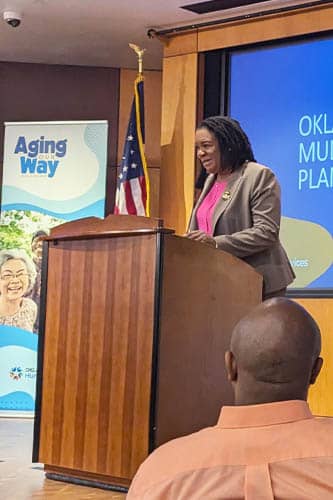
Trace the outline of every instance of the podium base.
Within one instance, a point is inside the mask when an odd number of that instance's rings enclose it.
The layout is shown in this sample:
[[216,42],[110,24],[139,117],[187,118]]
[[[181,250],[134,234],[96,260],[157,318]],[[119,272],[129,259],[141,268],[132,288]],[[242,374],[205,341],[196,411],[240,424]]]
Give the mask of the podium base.
[[46,478],[78,485],[99,488],[123,493],[127,493],[131,481],[124,478],[119,478],[101,474],[65,468],[54,466],[45,465],[44,467]]

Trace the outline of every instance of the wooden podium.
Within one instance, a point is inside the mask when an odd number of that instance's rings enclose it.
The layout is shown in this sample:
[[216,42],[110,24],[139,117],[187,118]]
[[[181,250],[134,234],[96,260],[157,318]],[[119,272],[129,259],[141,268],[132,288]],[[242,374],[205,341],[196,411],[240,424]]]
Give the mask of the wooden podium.
[[232,393],[224,372],[224,353],[228,346],[232,329],[236,322],[261,300],[262,278],[248,265],[223,251],[174,235],[172,230],[163,229],[161,220],[129,216],[110,216],[105,219],[90,218],[64,224],[53,229],[45,244],[42,296],[33,461],[44,463],[47,476],[51,478],[120,489],[127,488],[139,465],[154,448],[167,441],[216,423],[221,405],[233,403]]

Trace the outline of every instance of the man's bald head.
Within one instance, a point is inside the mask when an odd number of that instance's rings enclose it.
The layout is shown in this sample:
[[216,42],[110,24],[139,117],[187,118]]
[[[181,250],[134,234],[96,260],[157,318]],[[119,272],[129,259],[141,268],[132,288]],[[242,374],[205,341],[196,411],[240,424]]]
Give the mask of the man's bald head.
[[262,303],[236,325],[232,335],[230,352],[226,354],[226,360],[229,379],[234,383],[236,400],[240,404],[246,404],[255,403],[289,399],[306,399],[309,384],[314,382],[321,368],[322,360],[318,359],[321,348],[321,342],[320,331],[317,324],[308,312],[298,304],[285,298],[273,298]]

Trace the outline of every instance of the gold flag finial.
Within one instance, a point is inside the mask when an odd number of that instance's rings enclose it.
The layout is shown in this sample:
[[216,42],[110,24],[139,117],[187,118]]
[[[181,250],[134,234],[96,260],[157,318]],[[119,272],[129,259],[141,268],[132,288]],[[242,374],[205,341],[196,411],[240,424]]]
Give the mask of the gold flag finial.
[[138,57],[138,59],[139,75],[141,76],[143,72],[142,65],[143,59],[143,55],[146,50],[141,48],[135,44],[131,43],[129,43],[129,47],[135,51]]

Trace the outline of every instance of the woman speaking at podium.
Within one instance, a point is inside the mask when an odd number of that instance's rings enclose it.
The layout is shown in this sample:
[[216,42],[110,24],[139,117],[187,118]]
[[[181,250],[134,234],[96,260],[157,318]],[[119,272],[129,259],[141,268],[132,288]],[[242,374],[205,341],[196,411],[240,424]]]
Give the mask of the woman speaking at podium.
[[204,187],[191,215],[187,237],[194,240],[210,244],[243,260],[255,268],[264,278],[263,299],[284,295],[287,287],[295,277],[287,256],[279,240],[279,235],[281,211],[280,188],[274,173],[268,168],[257,163],[247,136],[237,121],[228,117],[214,116],[202,121],[196,131],[196,145],[197,157],[208,174]]

